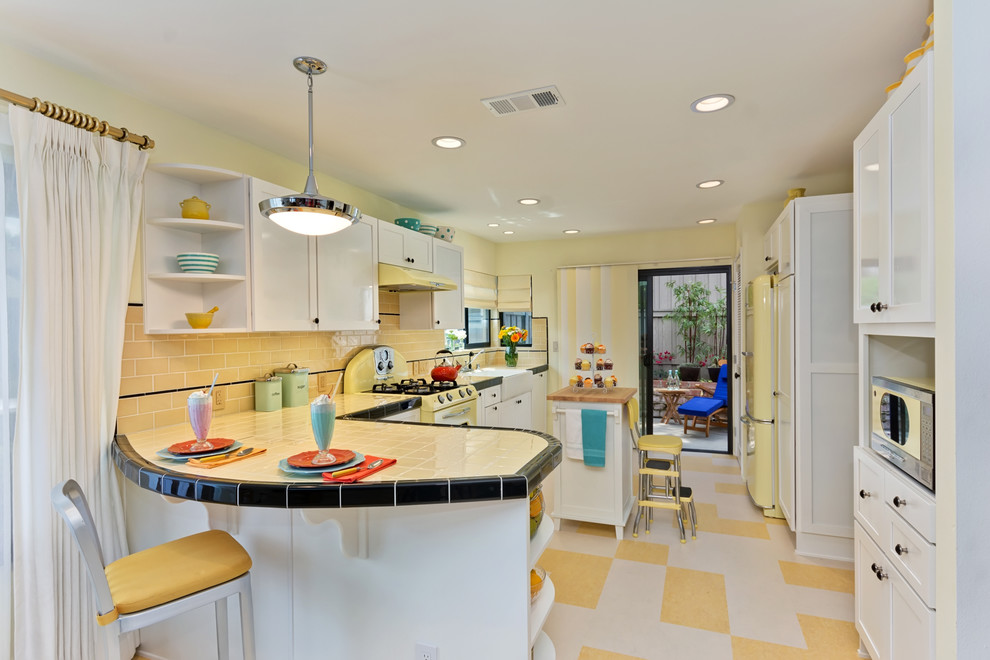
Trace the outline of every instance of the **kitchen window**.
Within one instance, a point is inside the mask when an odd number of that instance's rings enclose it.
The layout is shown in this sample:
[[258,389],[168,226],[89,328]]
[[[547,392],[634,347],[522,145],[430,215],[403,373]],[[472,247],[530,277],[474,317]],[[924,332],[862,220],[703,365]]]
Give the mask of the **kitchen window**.
[[486,309],[469,307],[465,309],[465,326],[467,334],[465,340],[465,348],[480,348],[491,346],[490,320],[490,310]]
[[518,343],[519,346],[532,346],[532,312],[501,312],[499,320],[500,322],[500,327],[507,327],[514,326],[527,331],[527,338]]

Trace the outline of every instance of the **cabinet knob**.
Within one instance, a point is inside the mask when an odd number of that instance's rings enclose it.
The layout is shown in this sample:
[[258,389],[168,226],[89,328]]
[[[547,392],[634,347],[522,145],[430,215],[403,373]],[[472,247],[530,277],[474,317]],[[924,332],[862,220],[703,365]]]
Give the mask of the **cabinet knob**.
[[895,496],[892,501],[895,507],[901,507],[907,505],[907,500],[899,497],[900,496]]
[[895,553],[899,556],[906,554],[908,554],[908,548],[905,547],[897,543],[894,548]]
[[436,324],[438,325],[440,324],[440,320],[436,320]]
[[870,308],[872,312],[880,312],[888,308],[889,306],[879,301],[876,302],[871,304]]
[[734,372],[734,377],[735,379],[739,379],[741,376],[742,375],[738,372]]
[[766,256],[765,259],[766,262],[768,262],[772,259],[771,258],[770,256]]
[[315,324],[319,324],[319,318],[317,317],[313,319],[313,321]]
[[382,322],[380,318],[376,320],[377,325],[378,324],[381,324]]
[[882,567],[879,567],[877,571],[875,573],[878,580],[882,582],[884,580],[888,578],[888,575],[884,572],[883,571]]
[[870,492],[863,489],[862,488],[859,492],[859,494],[860,498],[865,499],[869,498],[872,494]]

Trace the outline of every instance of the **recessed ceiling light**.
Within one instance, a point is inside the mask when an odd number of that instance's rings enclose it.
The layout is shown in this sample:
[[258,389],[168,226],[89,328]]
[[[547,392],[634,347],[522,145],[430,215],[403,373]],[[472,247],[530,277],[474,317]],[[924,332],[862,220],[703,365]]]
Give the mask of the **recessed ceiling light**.
[[580,233],[580,230],[576,229],[569,229],[567,230],[563,230],[564,235],[565,234],[576,234]]
[[511,235],[515,232],[511,230],[507,230],[502,233],[506,235]]
[[488,227],[498,227],[499,225],[499,223],[488,223]]
[[454,149],[462,147],[465,143],[464,139],[452,136],[441,136],[433,139],[432,142],[435,146],[445,149]]
[[717,94],[704,97],[693,102],[691,105],[692,111],[703,113],[712,112],[726,108],[734,102],[734,96],[727,94]]
[[725,182],[722,180],[708,180],[696,184],[696,187],[703,189],[709,189],[717,187],[723,184]]
[[864,169],[867,171],[874,172],[879,171],[880,167],[879,163],[870,163],[872,164],[867,164]]
[[716,218],[707,218],[705,219],[697,220],[698,224],[711,224],[716,222]]
[[540,203],[540,200],[535,198],[523,198],[518,200],[518,203],[524,205],[535,205]]

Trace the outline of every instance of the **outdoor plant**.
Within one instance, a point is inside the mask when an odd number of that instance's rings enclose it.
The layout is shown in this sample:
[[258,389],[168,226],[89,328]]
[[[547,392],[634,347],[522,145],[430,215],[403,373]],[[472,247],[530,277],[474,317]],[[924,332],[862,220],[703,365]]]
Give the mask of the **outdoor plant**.
[[663,351],[657,353],[655,359],[655,364],[660,365],[664,365],[673,363],[674,355],[669,351]]
[[719,359],[724,359],[727,343],[727,312],[725,290],[717,286],[714,293],[719,297],[714,301],[706,300],[702,307],[701,327],[702,333],[710,339],[710,349],[713,353],[709,358],[708,366],[716,366]]
[[700,357],[707,354],[711,350],[703,338],[706,334],[706,328],[710,323],[708,318],[711,313],[711,292],[703,282],[695,281],[678,283],[672,280],[666,282],[666,286],[672,289],[675,301],[675,307],[666,317],[676,323],[678,335],[682,343],[678,348],[684,356],[685,362],[696,364]]

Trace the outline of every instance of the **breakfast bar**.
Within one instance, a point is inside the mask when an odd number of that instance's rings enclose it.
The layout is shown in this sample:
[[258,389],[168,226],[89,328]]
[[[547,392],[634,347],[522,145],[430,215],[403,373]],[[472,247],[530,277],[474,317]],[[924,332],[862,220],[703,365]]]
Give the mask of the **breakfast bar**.
[[[126,478],[124,498],[131,552],[211,527],[230,531],[251,555],[258,657],[298,658],[323,656],[363,658],[410,657],[418,641],[436,646],[445,657],[499,658],[526,657],[543,622],[530,606],[529,566],[549,540],[552,524],[548,516],[531,540],[528,493],[549,476],[562,459],[560,442],[539,432],[479,427],[458,427],[365,419],[409,399],[395,395],[338,395],[338,414],[331,446],[398,461],[354,483],[324,482],[321,470],[310,475],[287,473],[278,464],[287,457],[314,448],[308,405],[266,413],[244,412],[215,418],[209,436],[235,439],[245,447],[264,448],[265,453],[214,468],[196,467],[159,455],[163,448],[191,437],[188,423],[116,437],[113,446],[113,460]],[[200,615],[153,627],[142,633],[142,649],[164,658],[190,657],[213,636],[213,614],[204,609]]]

